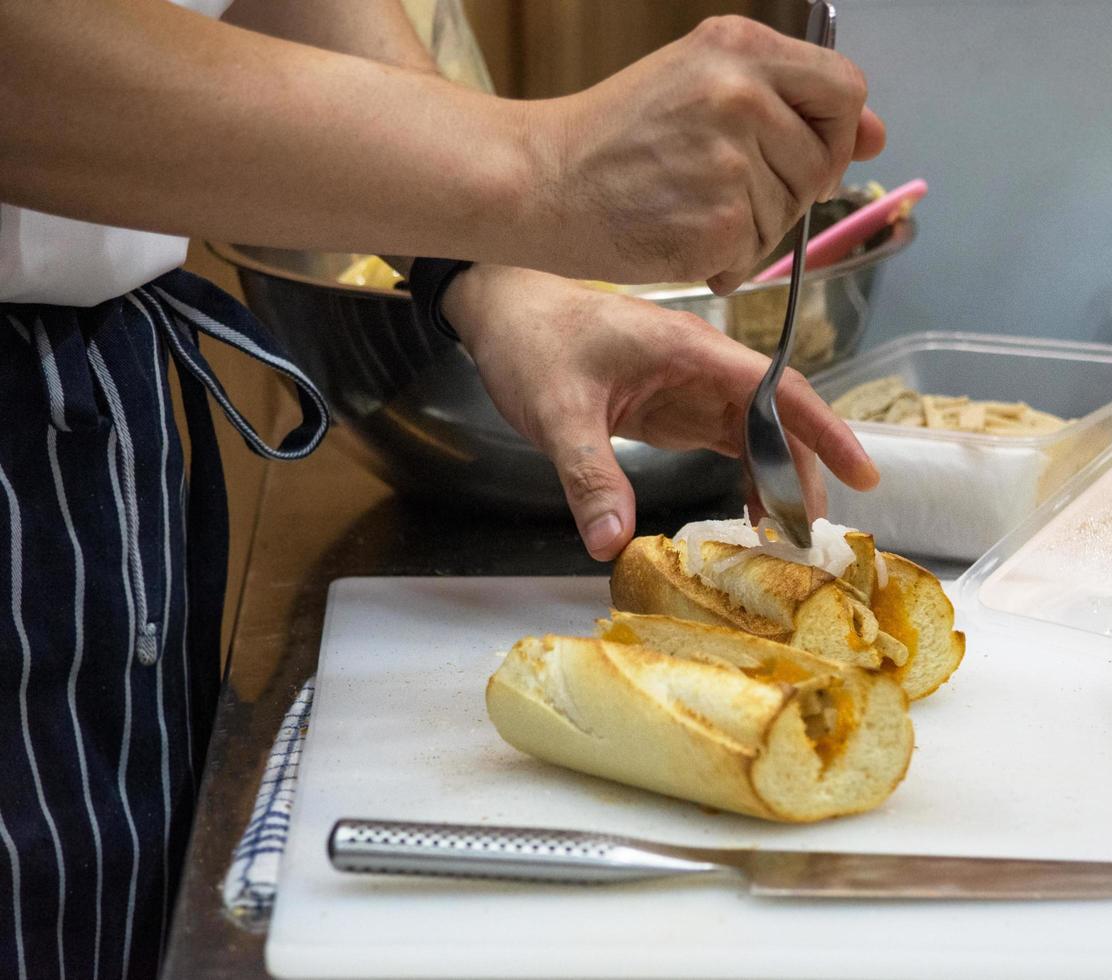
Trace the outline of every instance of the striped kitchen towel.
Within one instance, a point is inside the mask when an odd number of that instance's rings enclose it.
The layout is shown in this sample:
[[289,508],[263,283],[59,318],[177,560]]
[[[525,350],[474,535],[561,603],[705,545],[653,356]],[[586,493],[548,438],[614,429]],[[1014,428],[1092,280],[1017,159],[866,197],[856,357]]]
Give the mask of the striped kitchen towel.
[[223,900],[226,911],[242,927],[255,931],[265,930],[270,917],[276,893],[279,868],[288,838],[290,816],[297,782],[301,752],[308,726],[316,679],[311,677],[304,685],[287,712],[272,748],[261,782],[250,821],[233,854],[232,864],[223,882]]

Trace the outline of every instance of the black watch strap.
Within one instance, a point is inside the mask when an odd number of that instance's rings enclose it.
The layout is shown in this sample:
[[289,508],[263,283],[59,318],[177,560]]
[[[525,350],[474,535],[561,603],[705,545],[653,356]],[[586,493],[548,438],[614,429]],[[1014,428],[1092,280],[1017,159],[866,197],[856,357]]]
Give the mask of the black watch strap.
[[427,324],[452,341],[459,342],[461,338],[441,311],[441,300],[448,286],[457,275],[471,267],[472,261],[422,257],[414,259],[408,277],[409,288],[414,300],[418,316]]

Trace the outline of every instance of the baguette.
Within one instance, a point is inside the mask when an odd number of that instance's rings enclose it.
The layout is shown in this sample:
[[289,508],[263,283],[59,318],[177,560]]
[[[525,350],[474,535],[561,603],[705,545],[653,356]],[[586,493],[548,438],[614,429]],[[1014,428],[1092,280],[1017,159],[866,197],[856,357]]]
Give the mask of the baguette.
[[598,638],[529,637],[517,642],[487,685],[487,711],[502,737],[517,749],[551,763],[720,809],[782,822],[808,822],[872,809],[888,797],[905,774],[914,742],[904,691],[891,678],[831,662],[780,643],[733,630],[669,618],[614,612],[611,621],[600,621]]
[[901,684],[912,701],[929,695],[950,677],[964,654],[964,635],[953,630],[954,610],[935,576],[897,555],[882,553],[880,557],[887,574],[886,587],[879,587],[877,554],[871,535],[852,531],[844,536],[853,553],[853,560],[840,577],[739,545],[708,541],[700,543],[701,567],[698,575],[689,568],[687,550],[664,536],[634,538],[616,561],[611,580],[611,598],[617,609],[646,614],[664,614],[713,625],[726,626],[797,647],[847,665],[888,672]]

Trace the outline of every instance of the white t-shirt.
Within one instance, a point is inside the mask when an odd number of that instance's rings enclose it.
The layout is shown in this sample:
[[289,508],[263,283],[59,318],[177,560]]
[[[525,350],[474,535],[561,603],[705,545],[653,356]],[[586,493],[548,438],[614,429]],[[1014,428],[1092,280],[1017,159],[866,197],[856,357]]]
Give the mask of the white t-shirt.
[[[188,240],[180,237],[93,224],[0,203],[0,302],[39,303],[88,307],[125,293],[184,263]],[[221,16],[232,0],[169,0],[215,18]]]

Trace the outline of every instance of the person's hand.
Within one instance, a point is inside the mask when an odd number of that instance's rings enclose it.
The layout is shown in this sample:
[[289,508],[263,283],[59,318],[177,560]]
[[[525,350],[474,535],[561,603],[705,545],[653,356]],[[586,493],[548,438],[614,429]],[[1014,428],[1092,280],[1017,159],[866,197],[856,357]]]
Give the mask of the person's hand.
[[[553,460],[587,550],[600,561],[614,558],[635,533],[635,496],[613,453],[609,436],[618,435],[673,449],[709,448],[736,458],[742,454],[744,406],[768,366],[769,359],[742,346],[696,316],[533,271],[494,266],[476,266],[457,277],[444,295],[443,310],[463,339],[497,408],[517,430]],[[839,479],[858,489],[869,489],[878,481],[876,470],[846,423],[838,418],[798,373],[789,370],[780,385],[778,403],[804,483],[811,515],[825,512],[825,492],[814,461],[816,452]]]
[[880,152],[885,140],[884,125],[865,107],[866,83],[856,65],[837,53],[786,36],[736,15],[709,19],[687,35],[584,92],[548,102],[524,104],[539,177],[528,217],[547,249],[545,260],[519,262],[578,277],[623,282],[707,281],[718,294],[734,290],[814,202],[833,196],[851,159],[868,159]]

